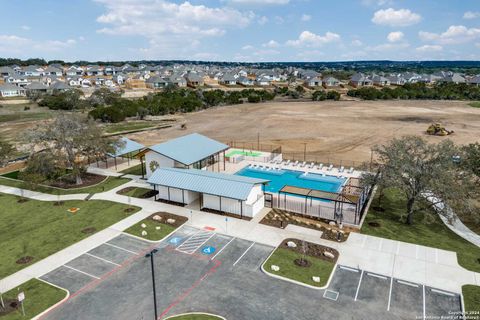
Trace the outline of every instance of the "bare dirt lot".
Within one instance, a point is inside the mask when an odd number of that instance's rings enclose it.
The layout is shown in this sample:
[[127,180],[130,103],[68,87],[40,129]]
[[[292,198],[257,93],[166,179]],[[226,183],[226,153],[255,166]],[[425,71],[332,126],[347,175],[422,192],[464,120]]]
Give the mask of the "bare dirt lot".
[[[294,152],[303,153],[305,143],[307,143],[307,154],[314,156],[357,161],[369,161],[371,146],[384,143],[394,137],[405,135],[422,135],[432,142],[437,142],[448,138],[459,144],[471,143],[480,140],[480,109],[468,106],[468,102],[457,101],[333,101],[331,102],[277,102],[220,107],[178,116],[178,124],[167,129],[131,134],[130,137],[148,146],[176,137],[194,132],[200,133],[224,142],[241,141],[257,144],[257,136],[259,132],[261,143],[282,145],[284,152]],[[455,130],[454,134],[448,137],[425,136],[425,131],[431,122],[441,122],[449,130]],[[181,123],[186,123],[187,130],[180,130]]]

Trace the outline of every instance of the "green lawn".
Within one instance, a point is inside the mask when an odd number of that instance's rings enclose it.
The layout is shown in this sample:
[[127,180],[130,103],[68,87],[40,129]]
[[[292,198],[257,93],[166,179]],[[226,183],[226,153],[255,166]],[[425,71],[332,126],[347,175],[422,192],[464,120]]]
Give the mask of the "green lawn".
[[[87,201],[78,200],[72,201],[66,201],[61,205],[57,206],[52,202],[30,200],[18,204],[18,197],[0,193],[0,279],[19,270],[87,237],[93,233],[101,230],[123,219],[132,214],[124,211],[129,206],[108,201],[93,200]],[[28,264],[16,264],[17,259],[30,255],[34,259]],[[81,209],[75,215],[66,210],[72,207],[77,207]],[[139,210],[136,206],[134,212]]]
[[[406,210],[405,200],[402,194],[397,190],[390,189],[385,192],[383,203],[384,212],[378,211],[373,208],[377,205],[377,199],[374,199],[364,223],[361,231],[365,234],[422,245],[457,252],[458,261],[461,266],[475,272],[480,272],[480,248],[463,239],[448,229],[435,212],[417,212],[414,218],[414,224],[410,226],[404,223],[405,218],[401,216]],[[372,222],[376,222],[380,223],[380,227],[373,227],[368,224]]]
[[105,131],[108,133],[113,133],[127,131],[133,130],[137,130],[154,127],[158,124],[150,122],[132,122],[130,123],[126,122],[128,123],[123,123],[113,124],[106,126]]
[[203,314],[185,314],[187,315],[175,316],[167,319],[170,320],[215,320],[222,319],[222,318],[215,316]]
[[[147,218],[134,225],[126,230],[124,231],[138,237],[144,238],[148,240],[155,241],[159,241],[166,237],[169,234],[175,230],[176,228],[171,225],[156,221],[150,218]],[[142,237],[142,231],[146,231],[147,235]],[[140,226],[145,223],[146,227],[144,229]],[[156,227],[161,227],[158,231]]]
[[472,316],[476,315],[472,312],[480,312],[480,286],[470,285],[464,285],[462,288],[462,292],[464,297],[465,311],[467,312],[471,312],[471,316]]
[[[299,267],[294,262],[295,259],[301,258],[301,254],[297,253],[292,250],[278,247],[264,265],[265,271],[313,286],[322,287],[326,285],[331,274],[335,264],[315,257],[307,256],[307,260],[311,262],[311,267]],[[317,283],[312,280],[312,276],[320,276],[320,283]],[[278,272],[272,270],[270,266],[275,265],[281,267]]]
[[140,164],[123,170],[120,172],[125,174],[140,175],[141,177],[142,173],[142,165]]
[[9,291],[3,295],[4,300],[9,299],[16,299],[18,292],[25,292],[24,308],[25,312],[25,318],[23,315],[21,309],[12,312],[7,315],[0,316],[0,319],[5,320],[19,320],[30,319],[52,306],[66,297],[67,292],[61,289],[52,286],[42,281],[36,279],[32,279],[27,282]]
[[480,101],[476,101],[474,102],[470,102],[469,104],[471,107],[480,108]]
[[[60,195],[82,193],[97,193],[107,191],[119,186],[131,180],[126,178],[112,177],[107,177],[105,180],[98,184],[93,186],[81,188],[63,189],[55,188],[43,185],[37,186],[34,191],[51,194]],[[31,189],[31,187],[27,186],[23,181],[19,180],[4,179],[5,175],[0,177],[0,185],[15,187],[25,189]],[[14,175],[11,172],[10,175]]]

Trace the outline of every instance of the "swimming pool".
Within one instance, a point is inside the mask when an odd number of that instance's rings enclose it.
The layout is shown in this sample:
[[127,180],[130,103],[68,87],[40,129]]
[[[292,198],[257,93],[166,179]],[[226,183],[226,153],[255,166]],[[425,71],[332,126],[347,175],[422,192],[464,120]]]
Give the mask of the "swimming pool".
[[264,169],[257,169],[246,167],[235,174],[238,175],[268,180],[270,181],[265,187],[266,192],[276,193],[286,185],[329,192],[338,192],[347,179],[333,176],[324,176],[319,174],[309,173],[306,175],[303,171],[283,170],[272,170],[268,171]]

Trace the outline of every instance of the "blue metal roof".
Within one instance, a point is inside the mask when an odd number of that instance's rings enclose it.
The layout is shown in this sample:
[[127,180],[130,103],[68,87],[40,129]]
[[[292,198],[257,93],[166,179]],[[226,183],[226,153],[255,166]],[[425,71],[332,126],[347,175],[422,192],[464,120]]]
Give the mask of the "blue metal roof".
[[137,142],[124,137],[123,136],[120,140],[123,142],[123,146],[119,148],[116,149],[114,154],[109,154],[109,156],[114,157],[124,155],[133,152],[141,150],[145,148],[145,146]]
[[155,145],[149,148],[154,151],[167,157],[186,165],[190,165],[219,152],[230,148],[226,145],[197,133],[193,133],[185,136],[170,140],[166,142]]
[[247,177],[228,174],[195,169],[165,168],[158,168],[150,177],[147,182],[152,184],[182,189],[240,200],[246,200],[253,186],[258,184],[267,183],[268,180]]

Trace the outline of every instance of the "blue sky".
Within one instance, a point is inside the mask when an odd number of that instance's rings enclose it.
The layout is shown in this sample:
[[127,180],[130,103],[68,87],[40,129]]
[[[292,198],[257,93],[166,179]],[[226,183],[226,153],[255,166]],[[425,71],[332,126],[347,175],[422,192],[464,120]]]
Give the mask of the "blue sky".
[[451,0],[352,0],[334,1],[312,0],[133,0],[21,0],[0,0],[2,15],[0,22],[0,57],[42,57],[46,59],[84,60],[106,60],[177,59],[231,61],[330,61],[386,59],[399,60],[480,60],[480,0]]

